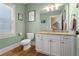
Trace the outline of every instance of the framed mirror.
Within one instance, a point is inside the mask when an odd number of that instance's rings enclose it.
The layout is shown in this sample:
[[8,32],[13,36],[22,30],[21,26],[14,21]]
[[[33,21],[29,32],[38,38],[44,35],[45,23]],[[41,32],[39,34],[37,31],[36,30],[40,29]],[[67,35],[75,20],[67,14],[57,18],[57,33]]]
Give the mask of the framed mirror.
[[[40,11],[40,23],[41,21],[40,26],[40,31],[52,31],[50,30],[54,31],[52,30],[59,31],[68,31],[69,27],[69,5],[70,4],[66,3],[64,4],[57,9],[59,10],[50,11],[49,9],[49,11],[42,9]],[[54,16],[56,17],[53,17]]]

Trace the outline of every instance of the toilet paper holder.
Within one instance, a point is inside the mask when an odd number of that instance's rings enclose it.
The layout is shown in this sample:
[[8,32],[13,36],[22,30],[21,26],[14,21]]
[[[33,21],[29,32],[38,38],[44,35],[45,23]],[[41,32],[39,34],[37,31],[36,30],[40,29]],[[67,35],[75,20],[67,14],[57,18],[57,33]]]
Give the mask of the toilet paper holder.
[[22,33],[18,33],[18,36],[22,36]]

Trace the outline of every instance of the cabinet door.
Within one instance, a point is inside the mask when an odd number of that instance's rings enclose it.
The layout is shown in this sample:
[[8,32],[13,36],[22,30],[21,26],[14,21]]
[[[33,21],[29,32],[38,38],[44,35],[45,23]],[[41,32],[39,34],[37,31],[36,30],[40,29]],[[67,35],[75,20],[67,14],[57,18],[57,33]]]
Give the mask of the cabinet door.
[[50,42],[49,35],[43,35],[43,52],[48,55],[50,55]]
[[74,54],[74,37],[70,36],[65,36],[64,38],[64,42],[62,43],[63,45],[63,50],[64,48],[63,52],[63,55],[66,56],[73,56]]
[[43,50],[43,40],[41,36],[41,34],[36,34],[35,39],[36,43],[35,41],[36,45],[36,50],[40,52]]
[[50,53],[51,55],[60,56],[60,36],[51,36],[50,45]]

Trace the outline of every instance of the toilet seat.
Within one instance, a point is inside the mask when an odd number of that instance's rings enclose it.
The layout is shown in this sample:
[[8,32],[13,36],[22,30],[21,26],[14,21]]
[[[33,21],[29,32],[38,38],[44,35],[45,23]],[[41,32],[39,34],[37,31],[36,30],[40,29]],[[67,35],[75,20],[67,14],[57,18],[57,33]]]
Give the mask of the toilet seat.
[[27,45],[26,44],[30,43],[31,39],[25,39],[21,41],[22,46],[23,45]]

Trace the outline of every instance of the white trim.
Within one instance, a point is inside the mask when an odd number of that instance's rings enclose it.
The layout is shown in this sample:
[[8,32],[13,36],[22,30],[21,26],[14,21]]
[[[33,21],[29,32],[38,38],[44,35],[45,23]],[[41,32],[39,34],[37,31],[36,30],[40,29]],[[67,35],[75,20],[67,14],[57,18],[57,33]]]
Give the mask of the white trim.
[[11,34],[7,34],[3,35],[0,35],[0,40],[3,39],[4,39],[16,36],[17,35]]
[[2,55],[2,54],[11,50],[19,46],[20,46],[20,42],[19,42],[17,43],[16,43],[7,47],[6,47],[2,49],[0,49],[0,55]]
[[12,28],[11,33],[13,34],[17,33],[15,31],[16,27],[14,26],[16,26],[15,22],[16,24],[16,21],[15,17],[16,19],[15,10],[15,6],[12,6],[11,10],[12,12],[11,17],[11,21],[12,25],[11,23],[11,30]]

